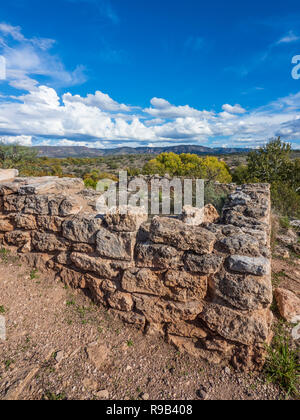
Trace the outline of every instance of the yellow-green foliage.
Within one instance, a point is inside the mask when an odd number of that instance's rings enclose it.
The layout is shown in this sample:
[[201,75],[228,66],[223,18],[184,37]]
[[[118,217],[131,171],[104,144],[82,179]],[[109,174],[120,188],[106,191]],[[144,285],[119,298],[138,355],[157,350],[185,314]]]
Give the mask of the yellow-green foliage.
[[172,153],[164,153],[149,161],[144,167],[144,174],[158,174],[162,176],[166,174],[173,176],[178,176],[195,177],[212,181],[218,181],[224,183],[230,183],[232,180],[227,164],[215,157],[208,156],[203,158],[194,154],[183,154],[179,155]]
[[107,173],[102,173],[96,170],[93,170],[93,171],[84,175],[84,183],[86,187],[87,188],[91,188],[96,189],[98,182],[103,179],[110,179],[117,182],[118,180],[119,179],[115,176],[111,174]]

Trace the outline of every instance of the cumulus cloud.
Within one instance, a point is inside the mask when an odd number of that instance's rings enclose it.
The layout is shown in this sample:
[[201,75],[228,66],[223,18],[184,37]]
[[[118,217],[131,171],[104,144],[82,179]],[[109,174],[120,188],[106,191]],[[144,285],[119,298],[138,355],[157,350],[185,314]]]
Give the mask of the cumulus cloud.
[[9,145],[14,144],[18,144],[24,146],[32,146],[32,136],[27,136],[21,135],[23,136],[0,136],[0,144]]
[[114,100],[107,94],[103,93],[100,91],[96,91],[94,95],[89,93],[84,99],[79,95],[75,95],[73,96],[69,93],[63,95],[63,99],[64,103],[82,103],[88,106],[94,106],[99,108],[104,111],[120,111],[127,112],[131,111],[131,107],[124,104],[120,104]]
[[243,108],[238,104],[237,104],[233,106],[228,104],[224,104],[222,107],[222,109],[226,112],[230,114],[242,114],[246,113],[246,110]]
[[203,117],[211,115],[211,113],[206,111],[200,111],[189,106],[190,105],[180,106],[175,106],[166,100],[161,98],[156,98],[156,97],[151,100],[152,107],[144,109],[144,112],[154,117],[171,119],[174,118]]

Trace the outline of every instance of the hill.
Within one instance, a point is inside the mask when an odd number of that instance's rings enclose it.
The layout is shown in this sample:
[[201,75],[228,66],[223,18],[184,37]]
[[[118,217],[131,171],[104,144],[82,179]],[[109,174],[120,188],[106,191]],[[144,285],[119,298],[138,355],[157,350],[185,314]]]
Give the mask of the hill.
[[124,155],[150,154],[157,155],[164,152],[173,152],[178,154],[185,153],[191,153],[199,155],[218,155],[242,153],[249,151],[249,149],[241,148],[211,148],[203,146],[191,145],[177,145],[179,146],[163,147],[141,147],[135,148],[125,147],[109,149],[101,149],[78,146],[69,147],[65,146],[37,146],[33,148],[38,150],[40,157],[58,158],[75,157],[94,157],[101,156]]

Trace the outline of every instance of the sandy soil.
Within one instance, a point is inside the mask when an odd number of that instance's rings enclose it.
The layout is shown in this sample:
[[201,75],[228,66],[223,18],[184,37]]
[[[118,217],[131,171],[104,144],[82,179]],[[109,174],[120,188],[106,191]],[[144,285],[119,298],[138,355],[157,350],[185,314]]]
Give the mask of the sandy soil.
[[52,276],[34,272],[20,264],[18,259],[5,258],[0,260],[0,315],[5,317],[7,330],[7,341],[0,341],[0,400],[38,400],[42,399],[59,400],[119,399],[180,400],[208,399],[225,400],[260,400],[264,399],[275,400],[284,398],[284,394],[275,386],[267,383],[263,375],[238,374],[228,369],[224,370],[207,364],[188,355],[178,353],[174,348],[157,338],[145,336],[132,327],[124,325],[103,308],[94,306],[88,298],[81,293],[77,294],[73,291],[56,282]]

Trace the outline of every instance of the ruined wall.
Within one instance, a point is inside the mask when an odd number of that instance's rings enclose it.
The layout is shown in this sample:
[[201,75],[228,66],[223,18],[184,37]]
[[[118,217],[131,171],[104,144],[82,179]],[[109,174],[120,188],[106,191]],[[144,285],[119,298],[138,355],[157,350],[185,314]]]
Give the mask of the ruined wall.
[[77,179],[46,178],[17,178],[0,181],[0,243],[5,247],[17,251],[26,262],[38,268],[53,270],[64,283],[74,288],[87,290],[97,303],[106,305],[126,322],[135,325],[145,332],[163,334],[170,343],[195,355],[215,363],[225,363],[229,361],[238,368],[262,366],[265,346],[271,339],[272,316],[269,309],[272,299],[270,252],[270,192],[268,184],[237,186],[225,204],[221,221],[194,226],[176,218],[156,217],[149,223],[144,213],[131,211],[126,215],[114,214],[98,217],[95,210],[95,202],[99,193],[84,189],[82,181]]

